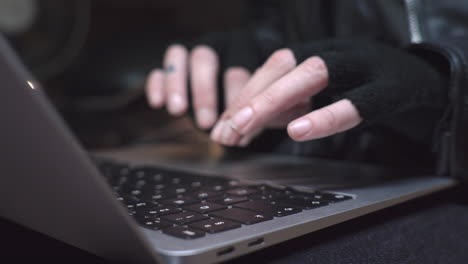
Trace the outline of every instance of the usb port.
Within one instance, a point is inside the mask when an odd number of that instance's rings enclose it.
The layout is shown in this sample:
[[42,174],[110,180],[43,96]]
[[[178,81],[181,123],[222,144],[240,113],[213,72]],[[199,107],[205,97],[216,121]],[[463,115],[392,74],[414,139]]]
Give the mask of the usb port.
[[227,248],[217,252],[217,256],[221,256],[226,255],[233,252],[234,251],[234,247],[229,247]]
[[247,243],[248,247],[251,247],[260,245],[264,243],[264,239],[262,238],[258,238],[260,239],[257,239],[248,243],[248,245]]

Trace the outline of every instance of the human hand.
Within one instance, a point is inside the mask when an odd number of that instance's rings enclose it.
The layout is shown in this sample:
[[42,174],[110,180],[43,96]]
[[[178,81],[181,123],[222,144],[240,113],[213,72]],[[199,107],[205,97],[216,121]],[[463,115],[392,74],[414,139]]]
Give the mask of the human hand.
[[294,140],[303,141],[323,137],[349,129],[359,124],[362,120],[357,110],[349,100],[344,99],[326,107],[307,114],[310,110],[310,98],[328,86],[329,73],[324,61],[318,57],[312,57],[297,65],[295,56],[290,49],[284,49],[276,52],[270,57],[262,67],[257,70],[231,106],[223,115],[220,121],[213,130],[211,136],[213,140],[228,146],[241,145],[246,145],[258,131],[266,127],[279,127],[288,125],[288,133]]
[[[387,120],[396,114],[407,113],[424,108],[440,109],[444,103],[444,89],[442,77],[433,66],[417,57],[403,51],[371,41],[334,40],[305,45],[292,50],[286,49],[274,53],[270,58],[253,76],[242,90],[232,106],[228,108],[212,131],[211,139],[227,146],[245,145],[256,132],[268,126],[270,122],[277,121],[278,115],[291,112],[287,127],[289,136],[296,141],[302,141],[320,138],[344,131],[356,126],[364,120],[370,123]],[[323,91],[341,100],[306,114],[291,110]],[[432,116],[427,119],[431,121],[436,117]],[[296,66],[296,61],[303,61]]]
[[[165,69],[155,69],[149,75],[146,84],[146,92],[148,101],[151,107],[156,108],[161,108],[166,106],[169,113],[174,116],[179,116],[187,112],[189,106],[188,93],[188,83],[190,82],[195,118],[199,127],[203,129],[208,129],[212,127],[217,120],[218,116],[217,110],[218,100],[218,95],[217,84],[219,69],[219,59],[214,49],[205,45],[196,46],[190,53],[185,46],[176,44],[169,47],[165,53],[163,65]],[[226,70],[223,75],[225,102],[226,107],[230,106],[239,91],[245,84],[250,77],[250,73],[246,68],[240,67],[231,67]]]

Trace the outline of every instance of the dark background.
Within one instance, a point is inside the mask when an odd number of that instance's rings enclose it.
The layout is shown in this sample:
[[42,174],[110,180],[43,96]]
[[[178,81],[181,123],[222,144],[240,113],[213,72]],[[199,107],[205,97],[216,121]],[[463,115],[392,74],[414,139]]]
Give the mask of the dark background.
[[[161,65],[163,54],[168,45],[172,43],[188,43],[209,32],[227,30],[244,27],[252,22],[252,14],[245,1],[227,1],[205,0],[190,1],[176,0],[167,1],[155,0],[72,0],[68,1],[54,0],[37,1],[34,21],[26,28],[18,32],[9,32],[0,21],[0,30],[5,32],[27,66],[42,83],[53,102],[63,115],[83,145],[89,149],[106,148],[119,146],[150,137],[157,130],[175,120],[168,117],[165,111],[149,110],[144,97],[144,87],[145,79],[150,70]],[[11,7],[11,12],[20,12],[22,9]]]

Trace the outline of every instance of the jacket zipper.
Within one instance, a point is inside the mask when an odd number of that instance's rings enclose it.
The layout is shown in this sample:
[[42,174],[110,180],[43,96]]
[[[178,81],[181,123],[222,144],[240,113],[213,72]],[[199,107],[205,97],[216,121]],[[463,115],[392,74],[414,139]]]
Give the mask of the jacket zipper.
[[421,26],[419,14],[418,12],[419,0],[404,0],[406,7],[408,18],[408,22],[410,35],[410,39],[411,43],[415,44],[420,43],[423,41],[422,31]]

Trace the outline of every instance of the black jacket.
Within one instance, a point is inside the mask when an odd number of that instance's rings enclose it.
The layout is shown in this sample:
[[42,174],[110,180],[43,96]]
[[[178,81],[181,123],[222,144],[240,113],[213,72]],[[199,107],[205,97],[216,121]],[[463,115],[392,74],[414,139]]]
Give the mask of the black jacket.
[[[241,30],[236,32],[215,34],[202,40],[215,47],[222,55],[224,67],[239,65],[247,67],[252,70],[259,66],[274,50],[297,43],[304,43],[328,38],[369,37],[394,46],[404,48],[411,47],[411,51],[436,64],[440,71],[444,73],[447,79],[447,100],[446,105],[432,125],[418,125],[414,120],[424,120],[424,114],[408,120],[407,124],[389,122],[356,129],[324,139],[303,143],[294,143],[284,135],[284,131],[267,133],[251,144],[253,149],[270,150],[291,153],[299,155],[311,155],[392,165],[424,167],[437,170],[443,174],[450,173],[463,174],[468,167],[464,153],[468,152],[468,97],[468,63],[468,2],[461,0],[352,0],[296,0],[290,1],[258,0],[253,3],[253,12],[258,22],[247,30]],[[414,141],[414,135],[427,134],[422,142]],[[272,137],[280,143],[272,146]],[[283,137],[284,141],[278,141],[277,137]]]

